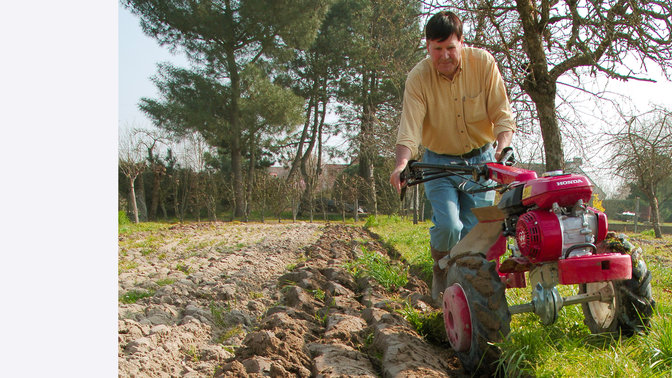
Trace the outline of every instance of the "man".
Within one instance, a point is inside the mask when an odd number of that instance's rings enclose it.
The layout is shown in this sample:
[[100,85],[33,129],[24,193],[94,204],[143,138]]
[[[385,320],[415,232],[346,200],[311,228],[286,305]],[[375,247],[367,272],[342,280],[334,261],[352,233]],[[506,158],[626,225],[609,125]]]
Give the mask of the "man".
[[[504,84],[494,58],[485,50],[463,46],[462,21],[452,12],[442,11],[431,17],[425,28],[428,57],[417,64],[408,75],[405,88],[402,116],[395,149],[396,165],[389,182],[399,193],[401,189],[400,173],[411,157],[416,155],[420,142],[426,149],[423,158],[423,162],[438,164],[476,164],[497,160],[503,148],[510,145],[512,136],[516,129]],[[430,242],[431,254],[434,261],[432,291],[432,297],[438,301],[441,293],[445,288],[445,275],[436,262],[448,254],[450,249],[478,222],[470,209],[474,207],[491,206],[494,202],[494,191],[469,195],[457,187],[467,179],[458,175],[425,182],[425,191],[433,210],[432,220],[434,224],[430,229]]]

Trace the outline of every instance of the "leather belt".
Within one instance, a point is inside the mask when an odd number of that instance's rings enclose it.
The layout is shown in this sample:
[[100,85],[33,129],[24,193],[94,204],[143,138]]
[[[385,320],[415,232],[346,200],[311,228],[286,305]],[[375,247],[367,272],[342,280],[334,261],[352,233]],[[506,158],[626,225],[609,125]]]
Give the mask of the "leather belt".
[[459,155],[441,154],[439,155],[441,155],[454,158],[459,158],[466,159],[474,157],[479,155],[486,151],[491,147],[491,143],[486,143],[485,145],[479,148],[476,148],[464,154]]

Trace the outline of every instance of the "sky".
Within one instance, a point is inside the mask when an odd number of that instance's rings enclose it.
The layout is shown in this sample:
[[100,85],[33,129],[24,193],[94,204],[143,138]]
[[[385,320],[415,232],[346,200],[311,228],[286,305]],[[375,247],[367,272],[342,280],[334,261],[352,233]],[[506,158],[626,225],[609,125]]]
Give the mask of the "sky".
[[144,34],[140,26],[139,18],[131,13],[119,4],[118,10],[119,14],[119,123],[120,129],[135,127],[151,128],[151,121],[139,110],[137,105],[142,97],[158,97],[157,89],[150,79],[157,71],[157,63],[166,61],[182,67],[188,67],[188,61],[183,55],[170,53],[167,48],[159,45],[156,40]]

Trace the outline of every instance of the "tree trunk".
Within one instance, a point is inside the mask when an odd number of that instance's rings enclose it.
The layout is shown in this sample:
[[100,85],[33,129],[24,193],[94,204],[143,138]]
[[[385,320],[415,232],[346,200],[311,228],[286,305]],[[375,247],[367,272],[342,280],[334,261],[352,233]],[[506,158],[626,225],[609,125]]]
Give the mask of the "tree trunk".
[[266,205],[265,194],[262,194],[262,196],[261,203],[260,213],[261,223],[264,223],[265,221],[265,215]]
[[373,158],[376,156],[374,142],[375,139],[373,135],[374,131],[375,108],[372,103],[371,94],[377,87],[377,76],[373,73],[369,73],[370,76],[366,77],[363,81],[362,95],[365,100],[362,106],[362,111],[360,135],[360,148],[359,155],[360,161],[359,174],[366,182],[369,193],[367,206],[377,215],[377,199],[375,183]]
[[551,96],[539,102],[535,102],[540,121],[546,161],[546,171],[565,170],[564,159],[564,154],[562,144],[562,139],[558,124],[555,108],[555,93]]
[[161,197],[161,184],[162,178],[165,173],[165,168],[161,164],[155,163],[152,170],[153,174],[153,183],[149,216],[149,220],[157,220],[157,215],[158,209]]
[[354,204],[354,218],[355,222],[358,222],[359,220],[358,212],[359,208],[359,202],[358,197],[355,197]]
[[245,201],[245,222],[249,222],[249,218],[251,209],[252,193],[254,185],[255,177],[255,169],[254,167],[256,158],[255,153],[255,140],[254,136],[250,136],[250,147],[249,145],[250,153],[249,164],[248,168]]
[[[231,96],[230,110],[231,142],[230,150],[232,175],[233,177],[233,197],[235,197],[235,207],[233,212],[233,216],[239,217],[243,215],[244,209],[244,198],[245,194],[242,173],[242,148],[241,144],[242,133],[240,107],[239,101],[241,96],[239,68],[235,60],[235,52],[230,48],[226,55],[228,69],[230,74]],[[227,15],[232,18],[232,13],[228,13]],[[229,19],[233,26],[233,18]],[[233,27],[230,31],[233,32]]]
[[[346,220],[345,215],[345,205],[343,201],[343,194],[341,190],[339,201],[340,201],[342,218],[342,222],[345,223]],[[344,190],[343,188],[342,190]]]
[[660,239],[662,238],[662,234],[660,224],[659,207],[659,203],[656,194],[652,191],[648,191],[647,196],[649,200],[650,206],[650,221],[652,225],[654,230],[655,238]]
[[539,119],[544,145],[547,171],[558,170],[564,170],[564,159],[561,135],[558,126],[555,104],[557,85],[556,80],[549,74],[546,54],[544,49],[540,26],[537,20],[538,12],[535,5],[531,0],[516,0],[516,4],[525,36],[524,44],[526,53],[530,61],[527,69],[529,73],[522,84],[522,89],[529,95],[535,104]]
[[241,149],[239,145],[240,141],[238,137],[233,137],[239,142],[234,144],[231,149],[231,162],[233,181],[233,196],[235,200],[234,215],[236,217],[241,217],[244,213],[244,198],[245,194],[242,173],[242,158]]
[[[173,206],[175,215],[179,220],[180,214],[180,209],[179,192],[179,188],[180,182],[179,178],[176,178],[174,182],[174,196],[173,202],[174,200]],[[177,176],[180,174],[176,171],[175,176]]]
[[183,190],[179,208],[179,218],[181,223],[184,222],[185,217],[188,206],[188,198],[190,191],[191,179],[189,176],[189,171],[184,171],[183,177]]
[[138,213],[139,218],[142,222],[147,221],[147,208],[145,196],[144,183],[143,173],[140,173],[137,178],[137,183],[135,193],[136,191],[136,197]]
[[314,197],[313,186],[311,183],[311,189],[309,195],[309,218],[310,218],[309,222],[312,223],[314,219]]
[[129,177],[130,187],[130,191],[131,209],[133,217],[133,219],[136,224],[139,223],[139,219],[138,210],[135,191],[135,187],[134,183],[137,176],[133,176],[135,177]]

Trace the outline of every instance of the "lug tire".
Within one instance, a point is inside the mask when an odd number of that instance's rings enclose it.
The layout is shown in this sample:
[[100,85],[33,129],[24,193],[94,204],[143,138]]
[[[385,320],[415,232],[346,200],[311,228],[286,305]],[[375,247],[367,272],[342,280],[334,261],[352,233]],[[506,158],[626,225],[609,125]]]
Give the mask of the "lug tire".
[[471,340],[467,349],[463,351],[455,351],[467,372],[474,374],[483,374],[492,375],[496,371],[498,359],[501,355],[501,350],[490,343],[500,341],[510,333],[511,314],[508,309],[505,293],[505,287],[496,271],[496,262],[486,260],[482,255],[469,255],[457,259],[447,270],[446,283],[448,288],[458,284],[468,304],[471,323]]
[[632,263],[632,278],[628,280],[581,284],[578,289],[580,293],[589,293],[605,288],[615,293],[612,301],[608,303],[598,302],[592,302],[581,304],[585,318],[584,322],[593,334],[610,333],[615,335],[619,334],[628,337],[634,334],[645,332],[656,304],[651,295],[651,273],[647,268],[643,258],[641,248],[635,248],[627,239],[624,234],[617,237],[608,238],[606,242],[607,248],[613,252],[619,252],[630,255]]

